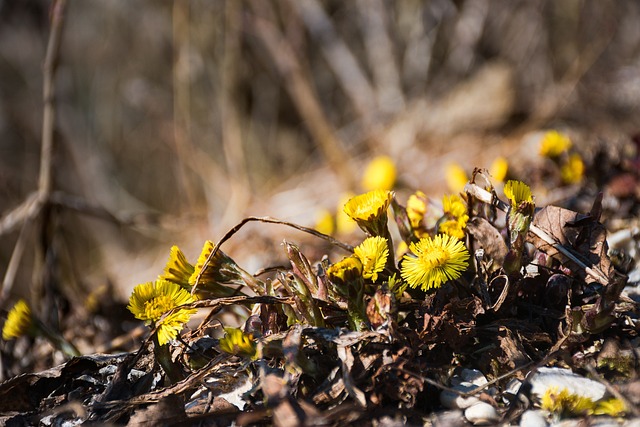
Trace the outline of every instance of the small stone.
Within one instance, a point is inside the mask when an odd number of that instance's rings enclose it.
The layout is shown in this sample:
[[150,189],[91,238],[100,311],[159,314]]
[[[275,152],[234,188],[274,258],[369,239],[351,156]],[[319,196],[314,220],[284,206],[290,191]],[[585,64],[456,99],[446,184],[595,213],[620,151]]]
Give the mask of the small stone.
[[493,424],[499,420],[500,416],[496,410],[493,406],[485,402],[477,402],[477,403],[469,407],[464,411],[464,415],[466,419],[470,422],[475,425],[484,425]]
[[478,386],[467,382],[463,382],[452,387],[453,391],[445,390],[441,392],[440,397],[441,404],[448,409],[465,409],[479,402],[478,398],[474,396],[463,397],[454,391],[458,391],[463,393],[472,391]]
[[543,411],[537,410],[527,410],[522,414],[521,419],[519,425],[521,427],[547,427],[548,425],[547,421]]

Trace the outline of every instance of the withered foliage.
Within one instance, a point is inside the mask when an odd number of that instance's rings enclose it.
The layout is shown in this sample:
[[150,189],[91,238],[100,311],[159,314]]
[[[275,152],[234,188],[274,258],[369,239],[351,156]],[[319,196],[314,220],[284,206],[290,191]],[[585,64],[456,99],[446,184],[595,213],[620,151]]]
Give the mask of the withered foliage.
[[[551,362],[581,369],[621,382],[620,387],[629,392],[629,404],[635,404],[634,382],[637,378],[637,303],[620,295],[628,279],[608,255],[605,227],[599,222],[601,214],[600,198],[596,198],[590,213],[584,214],[553,206],[538,209],[533,218],[520,270],[508,274],[503,267],[509,248],[503,211],[510,209],[494,195],[471,181],[465,189],[470,218],[465,242],[472,256],[468,270],[459,278],[429,292],[408,288],[398,292],[400,260],[385,268],[377,282],[357,280],[362,291],[339,291],[326,273],[330,259],[309,260],[297,245],[283,242],[288,265],[265,270],[251,280],[253,286],[262,286],[257,296],[244,295],[203,299],[189,305],[206,313],[200,325],[183,334],[171,348],[172,375],[167,375],[154,356],[152,338],[147,338],[137,350],[112,356],[98,355],[77,357],[54,369],[19,376],[0,384],[0,409],[6,423],[29,424],[48,416],[60,423],[63,419],[131,425],[319,425],[369,425],[377,421],[421,425],[441,408],[438,394],[450,385],[451,376],[461,366],[481,370],[499,391],[511,378],[525,379],[528,372]],[[243,335],[256,344],[255,357],[221,350],[217,330],[223,316],[244,311],[248,316],[242,326]],[[505,421],[513,420],[523,410],[523,400],[489,395],[482,387],[474,393],[497,408]],[[308,228],[294,226],[329,242],[334,263],[352,247]],[[228,233],[214,248],[214,252],[247,222],[285,223],[269,218],[248,218]],[[349,327],[355,306],[366,316],[361,331]],[[399,224],[406,213],[396,199],[393,207]],[[412,241],[410,225],[400,232],[407,241]],[[352,298],[363,299],[354,305]]]

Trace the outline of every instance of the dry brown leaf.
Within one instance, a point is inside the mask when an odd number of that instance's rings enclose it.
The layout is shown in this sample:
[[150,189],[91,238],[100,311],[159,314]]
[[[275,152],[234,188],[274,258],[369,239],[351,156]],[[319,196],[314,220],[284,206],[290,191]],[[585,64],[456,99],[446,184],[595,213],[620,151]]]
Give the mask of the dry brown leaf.
[[502,266],[508,250],[507,246],[499,231],[485,219],[480,217],[473,217],[467,224],[467,230],[472,234],[476,241],[484,250],[487,257],[495,262],[493,265],[497,267]]
[[[613,274],[613,268],[607,255],[606,228],[592,216],[580,214],[574,211],[554,206],[547,206],[535,214],[533,224],[551,236],[557,244],[561,245],[571,250],[577,258],[590,268],[598,270],[603,273],[606,278],[611,278]],[[597,280],[590,275],[585,275],[585,271],[560,252],[552,245],[538,236],[530,232],[528,237],[529,241],[540,250],[558,259],[563,263],[569,263],[575,271],[584,276],[588,284]]]

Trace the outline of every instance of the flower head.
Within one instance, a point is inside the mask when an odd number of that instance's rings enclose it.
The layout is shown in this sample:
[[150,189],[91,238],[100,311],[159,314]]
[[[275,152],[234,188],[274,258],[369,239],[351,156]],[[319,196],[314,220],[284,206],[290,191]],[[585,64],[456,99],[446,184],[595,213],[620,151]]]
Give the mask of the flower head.
[[317,213],[315,228],[318,231],[324,234],[329,235],[333,234],[336,228],[335,223],[333,216],[329,210],[323,209]]
[[220,349],[225,352],[234,355],[243,356],[252,359],[257,355],[256,344],[253,340],[254,339],[252,334],[248,334],[237,328],[225,328],[225,336],[219,340]]
[[195,309],[180,309],[163,318],[162,317],[165,313],[181,305],[193,303],[195,300],[190,293],[176,284],[159,278],[154,282],[149,282],[137,285],[130,296],[128,308],[137,319],[143,320],[147,324],[154,323],[158,330],[158,341],[160,345],[164,345],[175,338],[184,325],[196,311]]
[[566,184],[577,184],[582,180],[584,173],[585,166],[583,161],[579,154],[575,153],[570,155],[566,162],[561,167],[560,174],[561,172],[562,181]]
[[505,195],[511,200],[512,207],[516,207],[523,202],[533,203],[533,199],[530,187],[522,182],[521,181],[509,180],[505,185],[503,190]]
[[411,224],[412,228],[417,229],[421,228],[423,224],[423,220],[426,214],[427,208],[427,198],[425,194],[421,191],[417,191],[408,198],[406,209],[407,215]]
[[464,169],[460,165],[455,163],[452,163],[446,166],[445,175],[447,184],[451,191],[457,193],[462,192],[469,179]]
[[345,213],[356,222],[367,222],[372,221],[385,215],[393,197],[393,193],[385,190],[374,190],[367,193],[353,197],[345,204],[344,209]]
[[464,230],[469,217],[467,213],[467,208],[462,198],[456,195],[445,195],[442,202],[443,204],[444,217],[438,225],[438,231],[440,232],[459,239],[463,239],[465,234]]
[[194,266],[188,262],[183,252],[175,245],[171,247],[169,259],[164,269],[164,273],[157,278],[175,283],[188,290],[191,288],[189,280],[194,271]]
[[424,290],[440,287],[445,282],[459,278],[468,265],[469,252],[461,241],[454,237],[443,234],[438,234],[434,238],[426,237],[417,242],[410,245],[411,254],[404,255],[401,272],[401,276],[413,289],[419,286]]
[[326,273],[332,283],[339,285],[347,285],[351,282],[356,280],[362,276],[363,266],[359,258],[355,256],[349,256],[351,257],[346,257],[342,260],[332,265],[327,269]]
[[588,397],[572,393],[566,388],[559,391],[558,387],[549,387],[545,392],[541,400],[541,408],[562,417],[584,415],[591,413],[594,409],[595,405],[592,399]]
[[552,130],[545,133],[540,144],[539,152],[541,156],[550,157],[557,157],[569,150],[572,144],[571,139],[564,134],[554,130]]
[[362,230],[374,236],[384,235],[388,235],[387,224],[387,210],[394,196],[394,192],[383,190],[375,190],[352,198],[344,205],[344,211],[349,217],[355,221]]
[[490,175],[498,182],[503,182],[507,176],[508,168],[508,161],[503,157],[497,157],[490,166],[489,171]]
[[12,308],[9,312],[7,319],[4,324],[2,331],[2,337],[5,341],[17,338],[28,333],[32,326],[33,322],[30,307],[23,299],[20,299]]
[[246,283],[252,279],[245,276],[244,271],[240,269],[233,259],[228,256],[221,250],[217,250],[211,260],[207,263],[210,255],[214,248],[214,244],[210,241],[206,241],[195,266],[193,274],[189,277],[189,285],[194,286],[198,280],[198,289],[206,291],[214,297],[228,297],[234,295],[238,291],[234,288],[222,284],[230,284],[242,286],[247,285],[253,285],[253,283]]
[[389,254],[389,250],[386,239],[382,237],[377,236],[366,239],[354,249],[355,256],[362,262],[362,276],[366,279],[370,279],[374,282],[376,282],[378,278],[378,273],[384,270],[385,265]]
[[371,161],[367,166],[363,175],[362,182],[362,186],[366,191],[379,190],[391,190],[395,183],[397,174],[396,167],[392,159],[387,156],[378,156]]

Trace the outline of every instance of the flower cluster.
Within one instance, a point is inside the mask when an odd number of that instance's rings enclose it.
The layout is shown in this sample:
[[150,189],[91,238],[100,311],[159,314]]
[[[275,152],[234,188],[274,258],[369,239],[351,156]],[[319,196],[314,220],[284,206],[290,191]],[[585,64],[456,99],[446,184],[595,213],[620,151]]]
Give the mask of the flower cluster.
[[568,135],[554,130],[550,130],[544,134],[541,140],[539,150],[540,155],[549,159],[554,163],[559,170],[560,180],[565,184],[575,184],[580,183],[583,178],[585,170],[584,162],[581,156],[575,152],[571,152],[573,144]]

